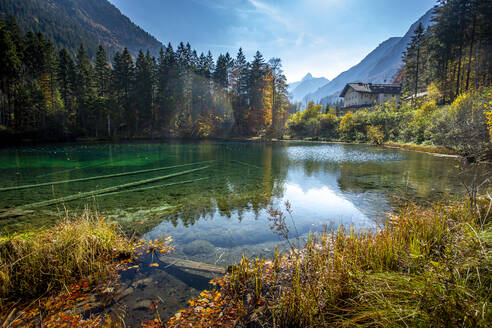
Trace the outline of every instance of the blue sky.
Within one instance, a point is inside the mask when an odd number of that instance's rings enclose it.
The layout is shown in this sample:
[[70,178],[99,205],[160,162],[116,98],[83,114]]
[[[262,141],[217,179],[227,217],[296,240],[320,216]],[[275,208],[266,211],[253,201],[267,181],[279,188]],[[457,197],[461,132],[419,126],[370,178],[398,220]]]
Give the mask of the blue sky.
[[278,57],[282,59],[285,73],[289,82],[297,81],[309,72],[317,77],[322,76],[331,79],[356,64],[383,41],[393,36],[403,36],[410,26],[414,22],[435,4],[436,0],[187,0],[109,0],[133,21],[165,44],[169,42],[176,44],[181,41],[190,42],[192,46],[200,52],[211,50],[215,57],[228,51],[235,56],[239,47],[243,48],[249,60],[258,49],[263,53],[265,58]]

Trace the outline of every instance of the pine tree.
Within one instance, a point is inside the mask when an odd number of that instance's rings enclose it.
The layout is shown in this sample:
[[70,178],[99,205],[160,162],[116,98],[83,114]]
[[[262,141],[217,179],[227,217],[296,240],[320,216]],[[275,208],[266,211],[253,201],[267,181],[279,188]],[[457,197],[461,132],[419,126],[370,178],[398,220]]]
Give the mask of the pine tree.
[[76,123],[74,119],[75,113],[75,107],[74,109],[75,101],[74,99],[75,95],[74,91],[76,80],[75,65],[72,59],[67,50],[68,49],[63,48],[58,55],[58,61],[57,80],[61,95],[61,98],[64,104],[64,112],[62,124],[64,130],[68,128],[68,126],[72,127]]
[[90,102],[93,90],[93,83],[94,79],[93,68],[84,46],[81,45],[78,52],[75,65],[76,71],[75,93],[77,98],[77,125],[83,128],[83,133],[88,133],[89,123],[91,116],[92,116]]
[[269,61],[268,65],[271,71],[271,75],[272,111],[272,135],[278,138],[282,135],[283,131],[281,127],[285,125],[284,119],[284,115],[285,111],[284,109],[288,104],[288,98],[287,83],[285,75],[283,74],[281,60],[280,58],[273,58]]
[[142,51],[140,51],[137,58],[135,66],[135,87],[134,89],[135,97],[134,97],[137,110],[137,115],[136,130],[138,130],[151,127],[153,105],[154,83],[153,60],[149,53],[147,53],[147,57]]
[[165,50],[161,50],[161,51],[158,63],[157,74],[157,85],[158,95],[157,100],[158,114],[158,120],[160,128],[165,134],[169,134],[169,130],[177,110],[178,102],[177,98],[180,87],[180,79],[176,55],[171,44],[169,43]]
[[265,79],[266,67],[264,59],[261,53],[257,51],[250,67],[247,84],[248,90],[248,94],[249,110],[247,114],[248,118],[248,125],[249,133],[257,134],[257,133],[266,126],[268,119],[268,115],[267,110],[264,105],[265,97],[264,99],[265,86]]
[[103,97],[107,94],[107,90],[109,85],[110,73],[109,63],[105,49],[101,46],[99,46],[96,56],[95,71],[95,83],[98,96]]
[[120,120],[123,125],[122,127],[126,127],[127,134],[132,135],[136,133],[136,112],[132,102],[132,89],[134,85],[134,67],[133,60],[127,48],[126,47],[122,53],[117,53],[114,58],[114,68],[112,76],[113,89],[116,95],[118,107],[119,107]]
[[[406,79],[407,90],[411,89],[413,94],[414,101],[419,91],[419,70],[421,63],[421,51],[424,34],[424,28],[421,22],[415,30],[410,42],[404,55],[404,61],[406,65],[407,70],[406,75],[407,81]],[[408,81],[408,78],[412,78],[412,82]],[[411,71],[414,74],[410,74]]]
[[231,80],[231,84],[233,95],[233,112],[236,132],[240,134],[244,134],[246,129],[245,115],[245,111],[247,104],[246,100],[247,90],[248,64],[241,48],[240,48],[234,62],[234,66],[232,71]]
[[0,70],[2,98],[2,109],[0,112],[0,125],[8,126],[10,117],[12,112],[13,102],[13,92],[12,87],[20,71],[21,63],[20,59],[19,59],[16,47],[11,38],[11,33],[7,30],[2,22],[0,22]]
[[[97,137],[99,132],[105,130],[108,137],[112,135],[111,130],[111,116],[112,116],[109,98],[110,70],[108,59],[105,49],[100,45],[97,52],[94,72],[95,78],[95,84],[97,95],[96,103],[98,120],[98,127],[96,131],[96,135]],[[106,129],[103,126],[103,121],[106,121]]]

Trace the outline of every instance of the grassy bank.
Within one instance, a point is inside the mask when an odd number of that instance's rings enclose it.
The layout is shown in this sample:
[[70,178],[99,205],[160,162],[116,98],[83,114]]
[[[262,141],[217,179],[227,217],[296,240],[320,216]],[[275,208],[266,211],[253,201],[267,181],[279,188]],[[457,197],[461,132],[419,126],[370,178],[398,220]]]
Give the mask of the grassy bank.
[[55,226],[51,228],[33,232],[0,237],[0,301],[33,299],[49,292],[61,290],[82,279],[94,282],[102,281],[108,274],[110,266],[117,259],[131,256],[134,251],[134,244],[123,236],[117,226],[109,223],[104,219],[87,211],[79,217],[75,218],[67,217]]
[[409,143],[386,142],[382,144],[382,146],[394,148],[399,148],[413,151],[426,152],[426,153],[439,154],[453,156],[459,156],[458,153],[451,149],[446,147],[438,146],[421,145]]
[[[184,327],[191,323],[196,326],[212,327],[217,321],[226,326],[236,322],[245,327],[452,327],[486,327],[492,320],[491,294],[492,234],[488,204],[484,204],[480,211],[471,212],[466,204],[457,204],[446,206],[437,204],[427,209],[410,205],[389,220],[386,226],[378,231],[364,232],[342,229],[317,236],[311,236],[302,251],[293,250],[289,256],[278,256],[271,261],[243,259],[225,278],[220,280],[216,291],[202,294],[201,298],[191,301],[190,308],[179,313],[168,322],[171,327]],[[277,218],[275,229],[280,232],[284,227]],[[275,217],[279,218],[284,214],[277,212]]]
[[[408,150],[428,153],[433,154],[438,154],[452,156],[460,156],[457,152],[449,148],[441,146],[420,145],[418,144],[398,142],[393,142],[388,141],[379,145],[382,146],[392,148],[398,148]],[[293,139],[289,137],[283,140],[291,141],[314,142],[324,143],[339,144],[360,144],[375,145],[374,143],[360,142],[345,142],[341,140],[330,140],[322,138],[313,138]]]

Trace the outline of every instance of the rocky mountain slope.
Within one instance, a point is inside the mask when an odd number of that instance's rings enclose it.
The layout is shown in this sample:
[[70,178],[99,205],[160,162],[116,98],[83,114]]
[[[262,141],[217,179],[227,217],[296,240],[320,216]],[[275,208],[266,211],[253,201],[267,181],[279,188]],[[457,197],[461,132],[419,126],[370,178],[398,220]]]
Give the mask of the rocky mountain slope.
[[316,91],[306,95],[303,99],[304,104],[310,101],[323,104],[334,103],[340,100],[338,96],[341,91],[346,84],[352,82],[383,83],[391,83],[394,77],[403,64],[402,57],[405,50],[419,23],[422,23],[425,29],[432,24],[432,20],[433,9],[431,9],[409,28],[408,32],[402,37],[393,37],[385,41],[363,59],[360,63],[345,71]]

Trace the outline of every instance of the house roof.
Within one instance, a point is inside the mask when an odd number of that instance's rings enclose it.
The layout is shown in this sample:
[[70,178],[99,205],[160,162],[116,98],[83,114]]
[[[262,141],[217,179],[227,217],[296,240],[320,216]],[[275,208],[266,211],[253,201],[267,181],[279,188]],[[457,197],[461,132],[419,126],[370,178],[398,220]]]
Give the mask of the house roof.
[[350,88],[354,89],[356,92],[376,94],[382,93],[389,94],[401,94],[401,84],[382,84],[360,83],[347,83],[340,95],[340,97],[344,97],[347,92]]

